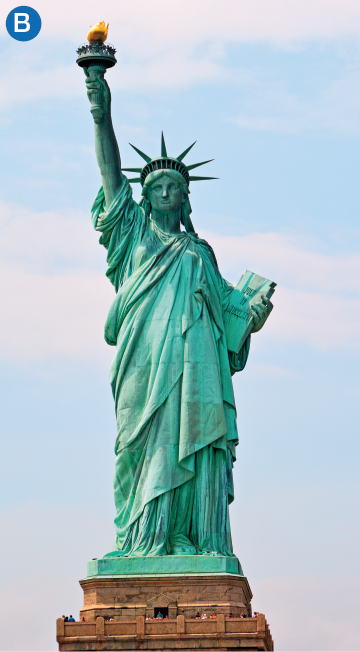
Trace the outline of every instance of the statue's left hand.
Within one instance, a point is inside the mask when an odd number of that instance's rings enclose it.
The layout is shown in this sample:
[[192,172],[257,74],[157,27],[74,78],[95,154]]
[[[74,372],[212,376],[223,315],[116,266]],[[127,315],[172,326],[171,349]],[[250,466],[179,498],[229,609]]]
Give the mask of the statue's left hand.
[[273,305],[269,299],[264,295],[261,296],[262,301],[257,303],[253,304],[251,310],[252,315],[254,324],[251,332],[253,333],[257,332],[263,327],[273,308]]

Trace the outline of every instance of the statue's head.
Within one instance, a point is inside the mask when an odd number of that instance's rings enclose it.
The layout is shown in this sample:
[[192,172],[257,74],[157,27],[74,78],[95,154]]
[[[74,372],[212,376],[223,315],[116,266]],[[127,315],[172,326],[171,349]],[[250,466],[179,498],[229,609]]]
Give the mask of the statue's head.
[[123,171],[138,172],[140,177],[129,179],[130,183],[141,183],[143,187],[141,205],[148,216],[155,210],[164,214],[181,210],[181,221],[187,232],[195,232],[190,218],[191,208],[188,197],[189,193],[189,182],[210,179],[214,177],[206,177],[190,176],[189,171],[211,161],[205,161],[187,166],[182,161],[195,143],[190,146],[176,158],[168,157],[163,134],[161,140],[161,156],[153,159],[137,148],[131,145],[146,162],[145,166],[141,168],[122,168]]
[[186,182],[181,174],[174,170],[156,170],[147,175],[142,191],[142,198],[141,205],[148,216],[154,211],[164,214],[180,212],[181,220],[187,231],[193,231],[192,223],[190,219],[191,207],[188,196],[190,191]]

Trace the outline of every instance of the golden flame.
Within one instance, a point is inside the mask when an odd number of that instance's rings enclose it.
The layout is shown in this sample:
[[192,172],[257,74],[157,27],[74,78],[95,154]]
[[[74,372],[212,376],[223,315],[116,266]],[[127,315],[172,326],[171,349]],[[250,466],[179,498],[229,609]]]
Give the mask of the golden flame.
[[107,39],[109,23],[107,26],[104,21],[102,21],[97,24],[92,26],[90,26],[90,29],[87,35],[87,38],[89,42],[97,41],[101,41],[103,42]]

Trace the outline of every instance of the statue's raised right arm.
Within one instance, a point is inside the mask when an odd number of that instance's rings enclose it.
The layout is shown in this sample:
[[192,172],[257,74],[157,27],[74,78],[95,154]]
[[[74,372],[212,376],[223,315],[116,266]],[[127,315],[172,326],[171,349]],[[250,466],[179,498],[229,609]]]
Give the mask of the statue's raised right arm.
[[94,79],[88,76],[85,67],[87,94],[90,100],[91,95],[102,92],[103,96],[104,115],[99,123],[94,122],[95,134],[95,147],[97,159],[101,174],[106,204],[109,207],[120,187],[122,182],[121,162],[119,149],[112,122],[111,113],[111,95],[109,87],[106,80],[100,77]]

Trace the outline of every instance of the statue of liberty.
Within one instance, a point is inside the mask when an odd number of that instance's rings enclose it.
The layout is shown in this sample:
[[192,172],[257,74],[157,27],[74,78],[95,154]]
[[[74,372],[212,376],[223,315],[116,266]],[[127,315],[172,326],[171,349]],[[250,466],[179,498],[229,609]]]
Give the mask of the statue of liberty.
[[[102,96],[103,113],[95,121],[95,145],[103,184],[91,209],[93,226],[100,234],[100,242],[107,250],[107,275],[116,292],[105,326],[105,340],[116,350],[110,373],[117,420],[116,457],[114,480],[116,543],[110,556],[206,555],[233,556],[229,517],[229,505],[234,497],[232,472],[238,438],[232,375],[244,369],[249,352],[251,335],[247,336],[238,353],[228,349],[224,317],[235,288],[221,277],[212,247],[195,233],[190,216],[189,183],[206,177],[189,177],[189,171],[202,163],[187,166],[182,162],[192,146],[176,158],[168,157],[163,136],[160,157],[153,159],[135,148],[145,162],[144,167],[125,171],[137,172],[140,177],[128,180],[122,171],[119,150],[112,124],[110,91],[105,78],[87,75],[86,82],[89,99]],[[252,307],[252,334],[261,329],[270,313],[273,304],[263,295]],[[142,197],[139,204],[134,201],[129,181],[142,183]]]

